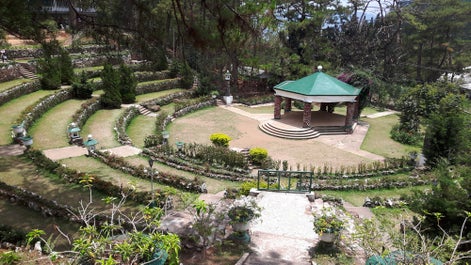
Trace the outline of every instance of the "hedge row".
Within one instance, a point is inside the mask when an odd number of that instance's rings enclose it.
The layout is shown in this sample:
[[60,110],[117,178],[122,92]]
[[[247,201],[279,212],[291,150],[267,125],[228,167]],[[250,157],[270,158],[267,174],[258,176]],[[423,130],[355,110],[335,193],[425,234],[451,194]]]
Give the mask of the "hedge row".
[[94,113],[103,108],[102,104],[98,98],[93,98],[88,100],[82,104],[81,105],[80,109],[77,110],[72,117],[72,120],[76,123],[79,128],[82,128],[86,122]]
[[117,135],[117,139],[120,144],[125,145],[132,145],[132,141],[126,132],[126,127],[129,125],[133,118],[139,115],[139,111],[137,107],[133,106],[131,106],[124,111],[117,120],[115,126]]
[[36,120],[53,107],[65,101],[73,98],[74,94],[72,87],[66,89],[62,89],[51,95],[46,96],[42,98],[35,103],[27,107],[21,114],[17,121],[17,124],[23,124],[25,129],[29,128],[34,122]]
[[33,92],[37,91],[41,89],[40,82],[38,81],[34,81],[28,83],[22,84],[11,88],[7,90],[0,93],[0,105],[2,105],[14,99]]
[[[41,151],[35,150],[26,151],[26,156],[31,159],[36,166],[47,171],[55,174],[66,182],[79,184],[86,174],[66,167],[46,157]],[[129,187],[124,187],[115,185],[111,182],[97,178],[95,178],[92,184],[92,188],[97,191],[107,195],[119,198],[122,196],[122,193],[129,194],[127,199],[143,204],[147,204],[152,199],[152,195],[150,192],[136,191]],[[155,198],[157,205],[161,206],[165,205],[166,198],[163,191],[157,189],[155,192]]]
[[247,177],[247,174],[243,174],[231,171],[220,169],[216,169],[209,166],[195,164],[176,157],[167,153],[158,152],[154,149],[149,149],[147,148],[143,150],[143,153],[151,157],[155,160],[174,168],[190,172],[215,179],[235,181],[249,181],[254,179],[251,177]]
[[155,80],[160,80],[167,79],[171,78],[170,71],[166,70],[164,71],[157,72],[147,71],[135,72],[134,74],[138,82],[143,82]]
[[161,80],[157,82],[149,82],[139,83],[136,88],[136,95],[138,95],[150,93],[167,90],[175,88],[180,87],[180,78],[174,78],[176,79],[171,79]]
[[159,105],[161,106],[166,105],[172,103],[175,99],[179,98],[188,97],[192,96],[195,92],[191,90],[185,90],[187,91],[183,91],[170,94],[164,97],[158,97],[160,98],[153,99],[140,103],[143,107],[148,108],[151,106],[155,105]]
[[[192,180],[182,177],[171,174],[161,172],[153,176],[153,178],[156,182],[176,188],[182,190],[191,191],[189,192],[205,193],[207,192],[206,185],[200,179],[196,178]],[[151,178],[150,172],[146,172],[144,166],[136,167],[127,162],[123,158],[112,155],[105,152],[98,152],[94,152],[93,156],[110,167],[122,171],[127,174],[131,175],[138,178],[150,180]]]

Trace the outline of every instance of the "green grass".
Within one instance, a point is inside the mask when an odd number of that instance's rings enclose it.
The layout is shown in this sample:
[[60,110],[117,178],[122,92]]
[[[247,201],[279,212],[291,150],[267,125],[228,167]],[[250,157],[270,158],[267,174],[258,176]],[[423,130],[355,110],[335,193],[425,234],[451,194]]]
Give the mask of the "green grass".
[[30,79],[23,78],[19,78],[11,81],[3,82],[0,83],[0,92],[4,91],[11,88],[25,83],[29,83],[33,81]]
[[[207,184],[208,193],[216,193],[224,190],[227,188],[236,188],[240,186],[240,183],[238,182],[223,180],[219,180],[199,175],[193,174],[193,173],[177,169],[160,163],[156,161],[154,164],[154,168],[161,172],[175,175],[189,179],[193,179],[197,177]],[[136,166],[142,165],[148,168],[148,161],[146,157],[140,156],[133,156],[125,158],[125,160],[132,164]]]
[[[130,187],[132,186],[136,187],[137,191],[151,191],[151,184],[150,180],[146,180],[134,177],[130,175],[109,167],[105,164],[98,161],[96,159],[84,156],[79,156],[81,157],[77,157],[60,160],[60,163],[68,166],[69,167],[82,172],[86,172],[101,179],[112,182],[114,185],[126,187]],[[154,184],[154,188],[162,189],[166,187],[165,185],[159,184],[155,182]]]
[[98,140],[98,145],[96,146],[100,149],[103,149],[120,146],[119,142],[117,141],[116,136],[114,129],[116,120],[118,119],[123,109],[113,109],[111,110],[100,110],[90,117],[82,129],[81,135],[84,136],[92,134],[94,139]]
[[155,117],[143,116],[144,115],[139,115],[134,118],[126,129],[127,135],[132,139],[133,145],[140,148],[144,148],[144,140],[146,136],[154,134],[155,130]]
[[36,121],[35,125],[31,128],[30,133],[35,140],[32,147],[41,150],[68,146],[67,127],[72,121],[72,114],[79,108],[83,101],[77,100],[68,100],[56,106],[44,114],[40,119]]
[[399,119],[397,115],[389,115],[384,117],[376,118],[362,118],[363,121],[367,122],[370,126],[367,134],[361,146],[361,149],[386,157],[399,158],[403,156],[407,156],[409,152],[416,151],[420,151],[420,147],[410,146],[401,144],[395,141],[390,138],[390,132],[393,126],[399,122]]
[[171,94],[183,91],[185,91],[184,89],[174,88],[176,89],[172,89],[161,91],[150,93],[140,95],[136,96],[136,102],[138,103],[162,97],[164,97]]
[[103,68],[103,66],[92,66],[92,67],[76,68],[74,68],[74,73],[77,74],[81,74],[83,70],[84,71],[95,71],[102,70]]
[[362,206],[364,202],[366,197],[372,198],[377,196],[383,198],[398,198],[403,195],[411,194],[413,190],[422,190],[429,189],[431,186],[415,186],[411,187],[392,189],[369,190],[365,191],[356,191],[352,190],[348,191],[320,191],[316,193],[323,194],[333,196],[339,198],[341,198],[355,206]]
[[30,105],[34,103],[41,98],[47,95],[54,93],[54,91],[48,91],[40,90],[18,98],[12,100],[0,106],[0,145],[5,145],[11,143],[11,126],[16,125],[15,122],[19,117],[22,111]]
[[274,113],[274,107],[275,106],[271,105],[253,106],[251,107],[239,105],[234,106],[237,108],[253,114],[270,114]]

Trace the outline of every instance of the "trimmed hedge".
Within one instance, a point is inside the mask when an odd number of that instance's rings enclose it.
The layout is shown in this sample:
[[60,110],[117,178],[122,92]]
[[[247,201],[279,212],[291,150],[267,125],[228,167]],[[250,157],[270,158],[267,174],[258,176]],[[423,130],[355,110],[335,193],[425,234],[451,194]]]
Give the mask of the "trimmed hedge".
[[151,82],[139,83],[136,88],[136,95],[146,94],[149,93],[167,90],[175,88],[180,87],[180,79],[178,78],[174,78],[176,79],[171,79],[161,80],[158,82]]
[[134,117],[138,116],[140,114],[138,108],[134,106],[130,106],[132,107],[127,108],[120,116],[116,122],[115,127],[116,127],[117,137],[118,142],[123,145],[132,145],[132,141],[126,132],[126,128],[130,123]]
[[0,106],[14,99],[33,92],[37,91],[41,89],[40,82],[38,81],[33,81],[33,82],[22,84],[11,88],[7,90],[0,93]]

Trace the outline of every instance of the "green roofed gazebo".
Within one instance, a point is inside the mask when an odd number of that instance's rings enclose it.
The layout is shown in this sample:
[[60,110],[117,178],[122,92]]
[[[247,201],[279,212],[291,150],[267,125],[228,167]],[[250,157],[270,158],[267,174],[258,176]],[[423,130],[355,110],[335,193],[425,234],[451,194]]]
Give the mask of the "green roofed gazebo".
[[311,127],[311,112],[313,103],[320,104],[320,110],[332,112],[333,110],[332,106],[338,103],[346,103],[347,111],[345,122],[345,127],[348,132],[352,133],[354,115],[358,112],[357,98],[360,93],[361,89],[356,88],[333,77],[322,72],[322,67],[318,66],[318,71],[310,75],[295,81],[285,81],[275,86],[274,119],[281,119],[281,107],[283,99],[285,100],[285,112],[291,111],[292,99],[304,102],[303,121],[303,128]]

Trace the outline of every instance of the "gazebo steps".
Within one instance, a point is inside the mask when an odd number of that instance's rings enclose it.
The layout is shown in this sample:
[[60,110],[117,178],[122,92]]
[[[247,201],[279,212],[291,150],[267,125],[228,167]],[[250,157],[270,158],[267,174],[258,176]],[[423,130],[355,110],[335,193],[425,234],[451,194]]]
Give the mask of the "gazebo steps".
[[345,127],[343,126],[317,126],[312,128],[317,131],[322,135],[334,135],[349,134],[345,131]]
[[300,140],[316,138],[320,135],[317,131],[311,128],[296,129],[292,129],[280,128],[275,126],[269,122],[265,123],[260,123],[259,127],[262,131],[270,135],[277,137],[288,139]]

